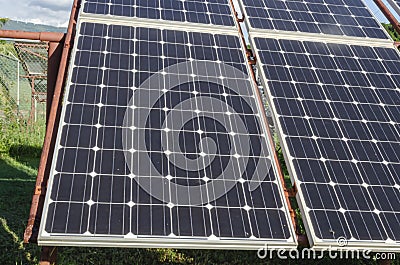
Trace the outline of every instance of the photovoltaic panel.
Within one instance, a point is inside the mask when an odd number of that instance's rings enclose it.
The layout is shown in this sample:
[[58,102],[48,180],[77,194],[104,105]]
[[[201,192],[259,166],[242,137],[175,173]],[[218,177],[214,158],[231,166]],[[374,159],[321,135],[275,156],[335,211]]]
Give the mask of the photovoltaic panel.
[[400,15],[400,1],[396,0],[387,0],[387,1],[392,7],[397,14]]
[[311,33],[357,37],[380,39],[388,39],[388,36],[380,24],[365,5],[362,0],[320,0],[316,1],[312,0],[299,1],[293,0],[276,0],[272,1],[264,0],[238,0],[241,6],[251,31],[252,30],[273,30],[294,32]]
[[313,247],[338,246],[337,239],[344,238],[349,241],[347,247],[356,247],[372,249],[399,250],[400,242],[400,152],[400,59],[399,52],[392,48],[373,47],[304,41],[271,39],[252,37],[252,44],[255,49],[266,88],[291,173],[299,191],[298,200],[302,209],[302,216]]
[[203,0],[125,0],[85,0],[83,9],[84,13],[88,14],[107,15],[123,17],[158,20],[167,21],[196,23],[212,25],[217,25],[234,27],[235,25],[231,10],[230,3],[228,0],[211,0],[207,1]]
[[294,248],[296,241],[275,162],[271,156],[271,148],[255,87],[248,75],[247,64],[238,35],[204,33],[82,22],[79,28],[62,118],[38,244],[106,246],[257,249],[265,244]]

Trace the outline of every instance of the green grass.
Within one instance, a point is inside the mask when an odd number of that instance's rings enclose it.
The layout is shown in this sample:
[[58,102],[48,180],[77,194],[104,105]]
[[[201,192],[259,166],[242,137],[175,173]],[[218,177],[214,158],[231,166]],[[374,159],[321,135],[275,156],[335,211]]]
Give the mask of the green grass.
[[2,264],[37,264],[37,258],[39,253],[37,247],[33,245],[24,246],[22,242],[23,240],[23,234],[26,224],[30,207],[31,197],[35,183],[36,168],[39,162],[39,158],[14,158],[7,154],[1,152],[0,157],[0,248],[0,259]]

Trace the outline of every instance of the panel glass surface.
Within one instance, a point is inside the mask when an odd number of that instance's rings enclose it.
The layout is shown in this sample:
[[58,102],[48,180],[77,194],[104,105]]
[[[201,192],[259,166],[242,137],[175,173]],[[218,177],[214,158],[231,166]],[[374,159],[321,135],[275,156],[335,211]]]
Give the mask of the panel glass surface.
[[207,1],[203,0],[126,0],[85,0],[83,11],[86,13],[102,15],[109,15],[127,17],[152,19],[159,20],[185,22],[198,23],[212,25],[235,26],[230,6],[230,2],[227,0],[211,0]]
[[296,41],[254,38],[254,42],[282,139],[286,148],[289,163],[302,197],[301,203],[306,214],[305,218],[316,244],[331,241],[334,246],[337,238],[344,237],[353,245],[382,243],[398,247],[400,239],[400,142],[400,56],[396,49]]
[[387,0],[387,4],[388,2],[389,4],[398,15],[400,15],[400,1],[398,0]]
[[276,174],[276,166],[272,165],[268,139],[255,92],[250,80],[239,37],[235,36],[99,24],[83,23],[80,28],[73,64],[71,82],[67,91],[54,168],[51,175],[45,216],[40,240],[64,240],[75,236],[90,238],[112,238],[113,242],[128,242],[157,237],[156,245],[180,239],[201,239],[196,246],[203,244],[218,248],[218,244],[239,240],[243,243],[230,248],[243,248],[248,244],[277,243],[281,245],[294,245],[294,240],[282,189]]
[[250,26],[255,29],[264,29],[286,31],[338,35],[358,37],[364,37],[380,39],[388,39],[387,35],[373,15],[365,5],[362,0],[307,0],[303,1],[287,0],[240,0]]

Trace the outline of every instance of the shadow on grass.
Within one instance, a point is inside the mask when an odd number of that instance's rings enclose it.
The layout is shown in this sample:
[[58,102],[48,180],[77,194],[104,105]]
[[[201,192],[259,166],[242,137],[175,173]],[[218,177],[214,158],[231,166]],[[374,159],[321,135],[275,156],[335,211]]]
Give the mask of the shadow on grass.
[[80,264],[113,265],[148,264],[205,264],[280,264],[279,260],[266,263],[266,262],[257,258],[256,251],[233,251],[211,250],[186,250],[164,249],[128,249],[106,248],[60,248],[58,261],[60,265],[63,264],[75,265]]
[[[304,259],[280,259],[276,257],[276,252],[273,259],[259,259],[256,251],[215,250],[185,250],[163,249],[125,249],[103,248],[62,248],[59,252],[58,264],[63,265],[93,264],[100,265],[120,265],[143,264],[161,264],[168,265],[172,264],[221,265],[239,265],[244,264],[259,265],[264,264],[273,265],[278,264],[309,265],[333,265],[339,263],[343,265],[370,265],[381,264],[374,260],[340,259],[331,259],[327,256],[321,259],[316,260]],[[395,260],[392,264],[398,264]]]
[[[36,258],[38,254],[38,248],[33,245],[25,246],[22,244],[24,231],[29,214],[30,205],[35,183],[36,171],[37,165],[39,161],[37,158],[21,158],[17,160],[7,154],[2,153],[0,156],[0,249],[0,256],[1,264],[37,264]],[[29,165],[36,165],[34,168]]]
[[36,146],[22,145],[12,145],[9,149],[9,156],[24,164],[26,164],[30,167],[34,169],[38,169],[38,164],[37,162],[41,155],[42,150],[41,147]]

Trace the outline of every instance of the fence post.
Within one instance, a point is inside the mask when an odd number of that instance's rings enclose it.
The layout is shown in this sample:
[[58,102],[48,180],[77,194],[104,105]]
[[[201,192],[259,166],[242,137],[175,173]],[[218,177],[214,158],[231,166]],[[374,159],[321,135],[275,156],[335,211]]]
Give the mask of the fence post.
[[17,64],[17,109],[19,113],[20,107],[20,62],[18,59]]

